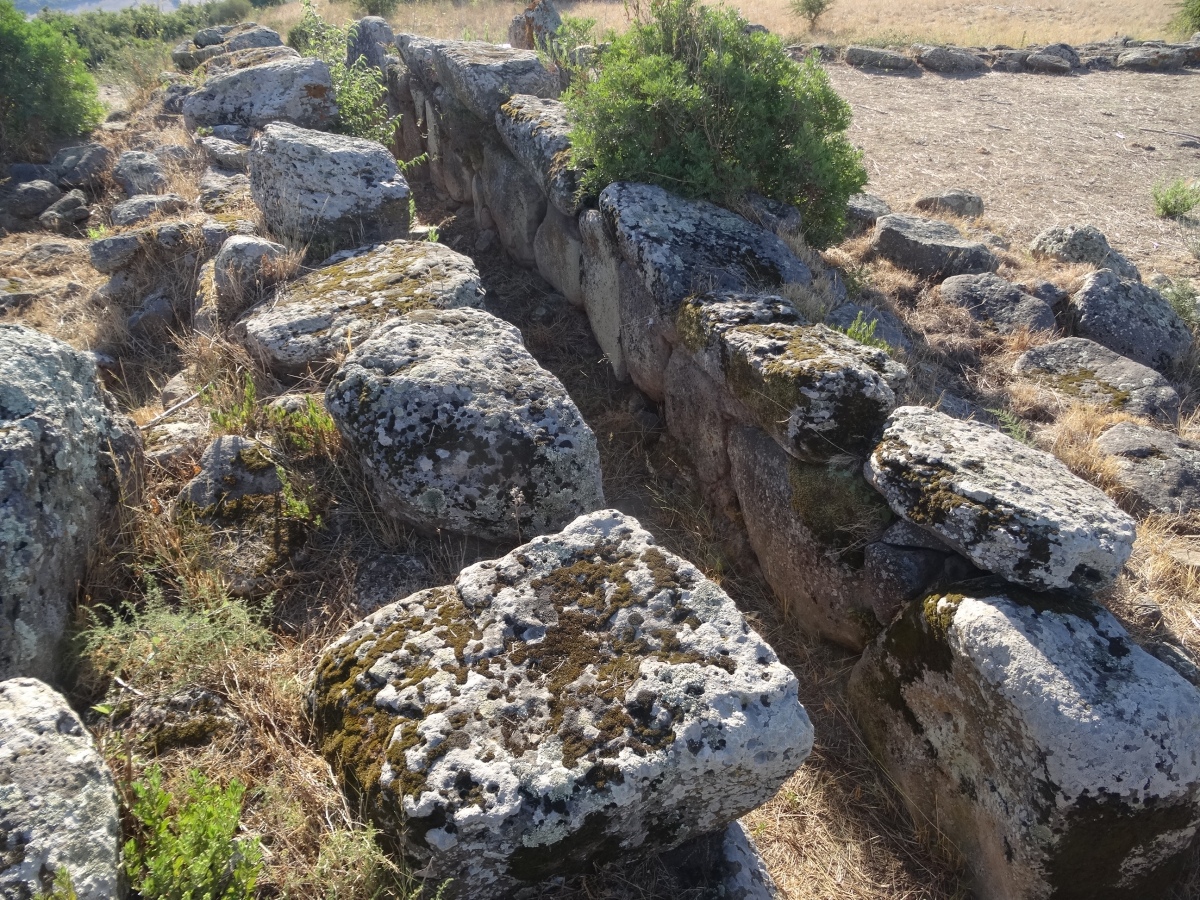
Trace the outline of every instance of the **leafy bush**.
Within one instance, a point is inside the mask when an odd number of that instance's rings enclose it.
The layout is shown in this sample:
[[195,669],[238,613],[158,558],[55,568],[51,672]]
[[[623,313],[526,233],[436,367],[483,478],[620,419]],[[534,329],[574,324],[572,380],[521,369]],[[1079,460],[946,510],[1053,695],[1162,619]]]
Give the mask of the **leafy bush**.
[[875,335],[878,320],[874,319],[866,321],[861,310],[849,326],[837,329],[855,341],[866,346],[878,349],[891,353],[893,349],[891,345]]
[[1179,29],[1187,36],[1200,31],[1200,0],[1182,0],[1177,21]]
[[87,71],[79,46],[44,21],[26,19],[9,0],[0,0],[0,159],[46,153],[48,143],[58,138],[71,137],[88,131],[98,123],[102,110],[98,101],[95,81]]
[[808,21],[810,31],[815,30],[817,21],[821,15],[833,5],[833,0],[792,0],[790,7],[793,14]]
[[774,199],[796,204],[803,212],[806,238],[819,247],[836,240],[844,230],[846,201],[867,182],[860,155],[844,137],[850,122],[850,107],[835,94],[814,56],[801,65],[791,60],[777,36],[745,30],[746,22],[732,9],[703,7],[694,0],[652,0],[650,19],[636,22],[601,54],[596,78],[576,77],[567,98],[575,123],[572,138],[575,163],[587,167],[582,188],[594,193],[613,181],[626,180],[654,183],[680,194],[730,204],[750,190]]
[[199,771],[191,770],[184,796],[177,804],[173,795],[162,787],[162,770],[157,765],[148,771],[145,779],[132,784],[135,799],[129,811],[138,825],[137,832],[124,846],[125,866],[132,885],[142,897],[158,900],[250,900],[262,865],[262,849],[257,839],[235,839],[246,787],[235,778],[223,789],[211,783]]
[[1200,185],[1190,185],[1181,177],[1169,183],[1156,183],[1151,190],[1156,214],[1160,217],[1175,218],[1186,215],[1200,204]]

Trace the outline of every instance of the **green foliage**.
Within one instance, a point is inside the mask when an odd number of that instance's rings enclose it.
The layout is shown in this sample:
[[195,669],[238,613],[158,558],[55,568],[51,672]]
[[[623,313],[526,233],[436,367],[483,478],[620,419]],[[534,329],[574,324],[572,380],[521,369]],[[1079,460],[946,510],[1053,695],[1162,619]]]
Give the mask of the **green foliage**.
[[245,373],[240,395],[235,395],[231,402],[223,404],[216,400],[211,388],[201,392],[202,399],[212,407],[210,414],[213,423],[225,433],[237,434],[255,431],[260,412],[255,384],[250,374]]
[[1163,296],[1171,305],[1188,326],[1194,330],[1200,328],[1200,296],[1192,282],[1185,278],[1178,278],[1160,291]]
[[826,246],[844,232],[846,200],[867,182],[860,155],[844,137],[850,121],[850,107],[836,95],[814,56],[801,65],[792,60],[776,35],[745,31],[746,21],[731,9],[703,7],[695,0],[652,0],[650,19],[636,22],[599,56],[597,77],[576,79],[566,99],[575,121],[572,137],[575,164],[586,167],[583,190],[596,193],[612,181],[628,180],[652,183],[689,197],[733,204],[749,190],[799,206],[804,217],[806,240],[815,246]]
[[354,8],[364,16],[372,16],[387,17],[393,14],[399,6],[399,0],[354,0]]
[[817,19],[833,5],[834,0],[791,0],[790,9],[793,14],[808,21],[810,31],[815,30]]
[[1179,29],[1186,37],[1200,30],[1200,0],[1182,0],[1176,22]]
[[986,410],[996,417],[1000,426],[1000,430],[1008,436],[1024,444],[1032,445],[1033,441],[1030,431],[1026,423],[1019,417],[1010,411],[1002,408]]
[[1178,178],[1168,183],[1159,182],[1152,187],[1152,196],[1156,213],[1159,217],[1174,218],[1186,215],[1200,204],[1200,184],[1190,184],[1182,178]]
[[66,867],[60,867],[56,872],[51,892],[38,894],[35,900],[79,900],[78,895],[74,887],[70,873]]
[[310,396],[306,396],[304,408],[292,411],[274,408],[268,413],[268,422],[275,430],[281,446],[286,450],[304,455],[318,452],[329,456],[336,429],[333,419],[323,407]]
[[864,345],[882,350],[889,353],[893,350],[892,346],[882,339],[875,336],[878,320],[873,319],[868,322],[864,318],[861,310],[849,326],[837,329],[852,339]]
[[85,67],[81,50],[75,43],[42,19],[27,20],[8,0],[0,0],[0,159],[45,154],[51,142],[89,132],[100,120],[102,109],[98,101],[95,81]]
[[183,799],[178,800],[162,786],[162,769],[155,765],[144,778],[131,784],[134,799],[129,812],[137,824],[136,834],[124,846],[125,868],[135,890],[143,897],[158,900],[251,900],[262,863],[262,850],[257,838],[235,839],[246,787],[235,778],[223,790],[195,769],[190,771]]

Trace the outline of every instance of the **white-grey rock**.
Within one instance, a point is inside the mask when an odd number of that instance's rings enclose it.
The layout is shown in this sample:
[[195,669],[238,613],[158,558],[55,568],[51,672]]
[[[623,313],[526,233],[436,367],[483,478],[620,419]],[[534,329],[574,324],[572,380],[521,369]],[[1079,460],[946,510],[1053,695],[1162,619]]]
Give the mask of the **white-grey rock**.
[[584,302],[582,283],[582,238],[575,219],[564,215],[552,205],[547,208],[546,216],[535,236],[533,250],[538,272],[574,306],[583,308]]
[[844,60],[847,65],[857,68],[868,68],[889,71],[900,71],[912,69],[916,64],[912,58],[890,49],[851,45],[846,48]]
[[963,307],[977,320],[991,322],[1001,333],[1010,333],[1021,328],[1037,331],[1053,331],[1056,326],[1055,316],[1049,304],[1043,300],[1026,292],[1019,287],[991,273],[954,276],[943,281],[939,289],[943,301]]
[[249,177],[245,174],[224,170],[220,170],[209,168],[201,175],[199,202],[201,209],[211,214],[221,213],[233,208],[252,204]]
[[[535,180],[551,204],[565,216],[576,217],[582,203],[579,182],[582,173],[571,166],[569,134],[572,126],[567,117],[564,105],[560,101],[525,95],[514,95],[500,107],[495,116],[496,129],[507,148]],[[545,5],[549,0],[540,0]]]
[[1111,248],[1105,236],[1092,225],[1052,226],[1039,233],[1030,244],[1030,251],[1034,256],[1051,258],[1068,264],[1081,263],[1110,269],[1122,278],[1141,279],[1136,267],[1121,254]]
[[882,439],[865,465],[866,476],[898,515],[934,533],[981,568],[1037,590],[1057,588],[1084,591],[1102,587],[1115,578],[1130,555],[1135,537],[1134,522],[1098,489],[1078,478],[1053,456],[1019,442],[983,424],[959,420],[927,408],[910,406],[894,410]]
[[945,74],[962,74],[975,72],[985,69],[986,65],[981,58],[966,50],[954,47],[921,47],[916,47],[917,59],[921,66],[932,71]]
[[208,422],[200,419],[168,421],[155,426],[144,433],[147,463],[166,469],[172,469],[178,466],[186,465],[190,466],[209,443],[211,429]]
[[881,217],[876,222],[872,246],[878,255],[903,269],[928,278],[980,273],[995,271],[1000,263],[984,244],[963,237],[956,227],[949,223],[905,214],[892,213]]
[[313,57],[281,60],[215,75],[184,100],[183,113],[189,128],[227,124],[261,127],[277,121],[289,122],[307,128],[317,128],[329,125],[337,114],[329,67],[322,61]]
[[658,548],[636,521],[610,509],[580,517],[558,534],[536,539],[500,559],[465,569],[452,586],[421,592],[370,616],[325,650],[318,665],[313,705],[323,752],[347,784],[365,796],[367,815],[437,882],[452,877],[452,896],[482,900],[619,857],[665,850],[706,832],[716,831],[767,799],[807,757],[813,734],[792,674],[749,626],[733,602],[690,564]]
[[138,224],[160,213],[166,214],[179,212],[187,208],[187,202],[182,196],[172,193],[165,194],[142,194],[131,196],[129,199],[115,205],[110,212],[110,218],[114,226],[126,226]]
[[1041,900],[1052,897],[1155,897],[1167,895],[1190,853],[1200,818],[1200,691],[1136,645],[1109,612],[1092,602],[1052,594],[1033,595],[992,580],[963,583],[911,604],[859,661],[850,680],[850,706],[873,754],[883,764],[918,821],[933,817],[966,859],[980,900]]
[[1115,458],[1117,470],[1117,481],[1127,504],[1142,514],[1153,512],[1184,515],[1200,509],[1200,443],[1162,430],[1125,422],[1112,427],[1097,438],[1094,448]]
[[252,22],[203,29],[196,34],[193,40],[180,42],[172,51],[172,60],[182,71],[191,72],[206,61],[229,53],[262,47],[277,47],[283,43],[277,32]]
[[543,191],[532,175],[501,145],[495,142],[487,142],[483,149],[483,164],[478,176],[486,206],[493,220],[501,243],[512,258],[523,266],[533,266],[536,261],[534,243],[537,231],[546,216],[547,202]]
[[1120,354],[1164,373],[1183,363],[1193,343],[1191,331],[1168,301],[1156,290],[1138,281],[1122,278],[1107,269],[1090,274],[1069,302],[1077,334],[1110,348]]
[[226,239],[214,260],[214,281],[219,321],[223,324],[231,324],[247,309],[259,301],[265,289],[286,275],[283,265],[288,252],[286,247],[257,236],[236,235]]
[[860,322],[868,327],[874,324],[875,328],[873,337],[883,341],[893,348],[907,351],[912,349],[912,344],[905,332],[903,323],[898,316],[886,310],[850,302],[844,302],[835,307],[825,318],[825,324],[843,331]]
[[347,39],[347,64],[352,65],[360,58],[365,58],[366,62],[383,74],[387,71],[386,57],[394,49],[395,39],[392,28],[385,19],[377,16],[367,16],[357,21]]
[[214,165],[233,172],[246,173],[249,148],[243,144],[211,136],[197,138],[197,143],[201,146]]
[[1025,67],[1031,71],[1047,74],[1068,74],[1072,68],[1071,62],[1061,56],[1043,51],[1029,54],[1023,61]]
[[121,832],[116,791],[111,774],[90,735],[64,697],[34,678],[13,678],[0,683],[0,867],[0,894],[8,900],[24,900],[51,895],[58,871],[66,868],[77,900],[116,900],[124,895],[120,853]]
[[322,243],[330,252],[402,236],[408,227],[410,189],[390,152],[383,145],[364,139],[315,131],[283,123],[269,124],[255,140],[249,155],[251,193],[273,232],[293,240]]
[[381,508],[393,516],[426,529],[442,528],[501,542],[549,532],[604,504],[596,439],[559,381],[536,363],[523,346],[518,329],[480,310],[462,308],[449,310],[421,310],[383,328],[353,350],[333,378],[326,394],[327,406],[345,440],[376,485]]
[[113,171],[113,175],[128,197],[150,194],[160,194],[165,192],[169,184],[162,162],[152,153],[141,151],[126,151],[120,157]]
[[1116,69],[1145,72],[1163,72],[1179,70],[1187,60],[1185,52],[1179,49],[1170,47],[1152,47],[1144,46],[1126,50],[1117,57]]
[[947,213],[965,218],[976,218],[983,215],[984,209],[983,199],[977,194],[959,188],[953,188],[941,192],[924,195],[913,201],[914,207],[924,212],[933,213]]
[[547,50],[556,33],[562,24],[561,18],[551,0],[533,0],[526,7],[514,17],[509,26],[508,33],[509,43],[513,48],[527,50]]
[[536,52],[510,48],[483,42],[449,41],[432,41],[431,62],[439,82],[450,90],[459,102],[484,123],[492,123],[500,107],[514,94],[525,94],[550,99],[557,98],[562,89],[558,76],[544,68]]

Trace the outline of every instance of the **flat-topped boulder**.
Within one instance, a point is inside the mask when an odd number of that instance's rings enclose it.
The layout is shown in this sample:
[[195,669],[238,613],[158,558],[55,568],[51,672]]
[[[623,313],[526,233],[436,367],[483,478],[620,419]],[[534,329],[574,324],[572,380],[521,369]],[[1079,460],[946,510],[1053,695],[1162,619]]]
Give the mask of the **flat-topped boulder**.
[[813,730],[797,696],[797,680],[749,625],[730,598],[689,563],[658,547],[636,521],[612,509],[580,517],[559,533],[535,539],[504,557],[470,566],[450,586],[424,591],[385,607],[355,626],[320,655],[313,695],[321,751],[376,826],[436,883],[449,878],[451,896],[489,900],[558,875],[585,872],[610,860],[660,852],[718,830],[768,799],[809,754]]
[[216,56],[202,63],[193,74],[199,73],[207,77],[234,70],[246,68],[280,60],[301,58],[301,54],[291,47],[283,46],[268,46],[240,50]]
[[233,52],[256,48],[281,46],[283,42],[278,33],[270,29],[252,22],[201,29],[192,39],[180,42],[172,51],[172,60],[182,71],[191,72],[207,60]]
[[544,67],[536,52],[514,49],[486,42],[441,40],[432,42],[431,62],[439,83],[449,89],[463,106],[485,123],[492,123],[500,107],[516,93],[550,99],[558,97],[561,92],[559,76]]
[[128,226],[140,223],[154,216],[181,212],[188,206],[187,202],[182,196],[172,193],[163,194],[140,194],[114,205],[110,212],[110,218],[114,226]]
[[983,243],[964,238],[956,227],[946,222],[906,214],[892,213],[881,217],[876,221],[872,247],[877,254],[900,268],[926,278],[946,277],[995,271],[1000,263]]
[[912,58],[896,51],[884,48],[851,45],[845,49],[844,61],[847,65],[858,68],[878,69],[888,71],[903,71],[912,69],[916,64]]
[[1087,591],[1102,587],[1114,580],[1131,553],[1135,534],[1134,522],[1101,491],[1074,475],[1055,457],[1017,441],[985,425],[957,419],[924,407],[907,406],[894,410],[882,438],[865,465],[865,475],[899,516],[932,532],[985,571],[1037,590],[1060,589]]
[[484,295],[474,263],[468,258],[436,242],[399,240],[361,249],[280,287],[271,301],[251,311],[237,327],[244,344],[279,376],[297,376],[325,365],[341,353],[369,339],[380,326],[418,310],[479,306]]
[[954,276],[943,281],[939,289],[942,300],[966,309],[977,320],[990,322],[1001,332],[1010,333],[1021,328],[1046,331],[1055,330],[1056,322],[1053,311],[1046,301],[991,273]]
[[924,212],[939,214],[949,214],[965,218],[976,218],[983,215],[984,205],[982,198],[976,193],[959,188],[952,188],[943,191],[925,194],[912,201],[915,208]]
[[1069,302],[1077,334],[1095,341],[1127,357],[1159,371],[1167,371],[1181,364],[1193,345],[1191,330],[1171,305],[1157,290],[1136,280],[1122,278],[1110,270],[1100,270],[1088,276]]
[[268,125],[253,142],[249,157],[250,191],[273,233],[288,239],[315,243],[330,252],[403,236],[408,230],[410,189],[389,149],[374,141],[311,130],[282,122]]
[[380,507],[394,517],[427,530],[440,528],[499,542],[551,532],[604,503],[596,439],[559,380],[538,365],[525,348],[517,328],[475,308],[446,310],[420,310],[378,330],[372,338],[355,346],[333,377],[326,394],[327,406],[342,436],[376,486]]
[[122,153],[112,173],[114,178],[129,197],[144,194],[160,194],[165,192],[169,183],[162,161],[153,153],[142,151],[127,151]]
[[210,136],[197,138],[197,142],[202,148],[213,165],[234,173],[245,173],[247,169],[249,149],[248,145]]
[[1163,430],[1126,422],[1117,424],[1103,433],[1095,442],[1095,449],[1114,458],[1117,481],[1128,506],[1143,514],[1151,512],[1185,515],[1200,509],[1200,443]]
[[1092,601],[1051,593],[1034,595],[993,579],[957,585],[912,603],[864,654],[851,675],[850,707],[876,759],[880,760],[918,821],[935,819],[963,855],[982,900],[1032,900],[1053,897],[1166,897],[1189,857],[1200,818],[1200,691],[1136,644],[1109,612]]
[[1093,226],[1086,224],[1064,226],[1054,226],[1039,233],[1032,241],[1029,249],[1035,257],[1048,258],[1070,264],[1080,263],[1110,269],[1122,278],[1139,279],[1140,275],[1136,267],[1123,255],[1112,249],[1103,233]]
[[986,64],[979,56],[965,49],[954,47],[930,46],[916,46],[917,60],[921,66],[931,71],[944,74],[967,74],[980,71],[986,68]]
[[1184,50],[1175,47],[1161,46],[1143,46],[1129,49],[1119,55],[1116,62],[1116,69],[1145,72],[1163,72],[1179,70],[1189,59]]
[[184,100],[182,109],[186,123],[193,129],[199,126],[238,125],[260,128],[277,121],[288,122],[307,128],[318,128],[330,125],[337,113],[329,67],[323,61],[313,58],[289,58],[214,75]]
[[1028,350],[1017,359],[1013,368],[1013,374],[1029,378],[1067,397],[1149,418],[1172,421],[1178,417],[1180,402],[1178,393],[1161,374],[1086,338],[1072,337],[1058,340]]
[[578,195],[581,172],[571,166],[569,133],[572,126],[567,117],[564,105],[558,101],[526,95],[515,95],[500,107],[495,116],[495,125],[503,143],[535,180],[549,201],[564,215],[576,216],[583,200]]

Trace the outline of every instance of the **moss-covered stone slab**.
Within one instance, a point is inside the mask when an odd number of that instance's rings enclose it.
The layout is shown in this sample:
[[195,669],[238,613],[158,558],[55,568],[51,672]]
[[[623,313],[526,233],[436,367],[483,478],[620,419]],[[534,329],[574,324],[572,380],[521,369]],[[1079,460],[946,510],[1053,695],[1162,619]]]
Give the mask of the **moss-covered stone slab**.
[[1038,590],[1061,589],[1088,591],[1105,586],[1115,578],[1130,555],[1135,537],[1134,522],[1101,491],[1074,475],[1058,459],[980,423],[955,419],[926,407],[906,406],[893,411],[882,438],[865,465],[866,476],[898,515],[934,533],[984,570]]
[[343,255],[324,267],[279,287],[272,300],[253,309],[236,327],[244,343],[278,375],[292,377],[317,369],[370,338],[380,326],[422,309],[444,309],[481,305],[484,294],[475,265],[469,258],[435,242],[396,240]]
[[638,853],[655,853],[724,826],[768,799],[809,754],[813,730],[797,696],[796,678],[752,629],[729,597],[689,563],[661,549],[636,521],[612,509],[579,518],[558,534],[535,539],[500,559],[471,565],[451,586],[421,592],[375,612],[322,652],[312,694],[318,738],[326,760],[390,843],[436,885],[450,877],[450,896],[478,900],[503,897],[520,887]]
[[918,821],[934,821],[963,854],[981,900],[1043,900],[1047,898],[1133,898],[1166,896],[1187,859],[1200,822],[1200,691],[1135,644],[1116,620],[1097,603],[1056,593],[1032,594],[993,579],[966,583],[913,602],[864,654],[852,673],[849,695],[852,710],[876,758],[885,766]]
[[569,135],[572,126],[567,117],[565,106],[560,101],[525,95],[513,95],[496,113],[495,124],[500,137],[506,147],[535,179],[550,202],[565,216],[576,216],[583,200],[579,195],[580,171],[572,167],[570,159],[571,146]]
[[580,515],[604,505],[596,438],[559,380],[539,366],[523,345],[518,329],[479,309],[422,310],[381,329],[374,337],[357,347],[334,375],[326,394],[327,407],[341,434],[377,487],[380,507],[397,518],[427,530],[443,528],[489,540],[510,541],[555,531]]

